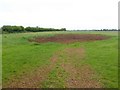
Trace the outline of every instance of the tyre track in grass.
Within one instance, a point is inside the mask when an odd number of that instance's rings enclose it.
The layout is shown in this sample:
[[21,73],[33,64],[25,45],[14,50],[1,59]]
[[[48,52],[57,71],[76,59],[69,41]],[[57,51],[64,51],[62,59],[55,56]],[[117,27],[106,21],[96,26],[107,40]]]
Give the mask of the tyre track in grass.
[[79,67],[74,64],[76,64],[78,63],[73,61],[79,60],[79,64],[81,60],[84,60],[85,54],[85,50],[82,48],[75,48],[77,49],[73,48],[69,48],[65,50],[68,62],[67,60],[67,62],[62,64],[62,66],[68,74],[69,75],[67,79],[66,80],[66,87],[69,88],[101,88],[102,86],[100,82],[98,81],[100,80],[97,80],[94,70],[92,70],[91,66],[87,64],[86,65],[82,65]]
[[66,83],[66,87],[69,88],[100,88],[103,87],[99,84],[101,83],[99,82],[94,79],[93,78],[95,73],[91,70],[90,66],[88,65],[81,66],[81,68],[79,69],[75,67],[70,64],[64,65],[66,64],[62,65],[62,66],[65,70],[68,74],[69,72],[69,76],[68,77],[70,78],[67,78]]
[[50,72],[54,67],[56,63],[58,55],[57,57],[57,54],[55,54],[52,58],[51,56],[50,63],[51,64],[38,68],[35,70],[31,72],[24,74],[18,78],[13,77],[15,78],[13,79],[8,83],[6,84],[3,84],[3,88],[39,88],[39,84],[41,84],[48,76],[48,75]]
[[[97,78],[95,73],[94,70],[92,70],[91,66],[87,64],[79,66],[81,64],[77,64],[82,62],[81,61],[86,60],[84,59],[85,57],[85,52],[84,48],[67,48],[63,50],[58,54],[57,61],[58,59],[58,61],[55,67],[56,67],[50,74],[46,79],[42,85],[44,85],[41,87],[52,88],[61,88],[59,87],[68,88],[101,88],[102,86],[98,79]],[[54,76],[53,77],[53,72],[56,75]]]
[[[80,61],[83,61],[85,57],[85,52],[84,48],[66,48],[66,49],[59,51],[52,56],[50,60],[50,64],[43,67],[38,68],[32,72],[25,74],[18,78],[15,78],[7,84],[2,86],[4,87],[2,88],[44,88],[44,87],[43,83],[47,80],[49,81],[46,83],[49,83],[48,88],[50,88],[49,86],[53,87],[51,88],[57,88],[61,86],[55,87],[55,85],[54,84],[63,86],[67,88],[101,88],[102,86],[98,79],[97,81],[96,75],[94,71],[94,69],[93,71],[90,65],[87,65],[89,64],[79,66],[79,64],[77,64],[82,62]],[[57,68],[55,72],[57,76],[58,74],[57,78],[53,78],[49,80],[49,74],[57,67],[58,69]],[[60,80],[62,79],[64,81],[59,82],[57,81]],[[67,77],[65,76],[64,78],[64,74],[66,73]],[[64,85],[61,85],[61,82],[64,84]],[[59,65],[59,66],[56,65],[60,64]],[[59,79],[58,80],[54,80],[57,79]],[[62,71],[64,70],[65,72]],[[55,83],[50,83],[53,82]]]

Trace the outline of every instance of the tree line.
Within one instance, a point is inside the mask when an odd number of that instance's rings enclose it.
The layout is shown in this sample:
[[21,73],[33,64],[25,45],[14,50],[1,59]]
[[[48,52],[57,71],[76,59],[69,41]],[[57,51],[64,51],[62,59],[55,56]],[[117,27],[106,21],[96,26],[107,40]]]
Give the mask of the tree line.
[[120,29],[104,29],[96,30],[98,29],[94,29],[90,30],[71,30],[74,31],[120,31]]
[[5,26],[1,26],[3,27],[1,28],[3,33],[12,33],[25,32],[38,32],[51,31],[66,31],[66,28],[57,29],[51,28],[43,28],[36,26],[38,27],[28,27],[18,26],[4,25]]

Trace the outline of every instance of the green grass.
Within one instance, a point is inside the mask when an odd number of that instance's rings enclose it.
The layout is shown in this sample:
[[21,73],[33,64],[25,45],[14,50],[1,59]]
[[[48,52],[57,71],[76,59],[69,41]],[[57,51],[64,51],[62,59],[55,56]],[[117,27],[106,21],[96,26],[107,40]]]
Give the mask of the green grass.
[[[104,85],[104,87],[111,88],[117,88],[118,86],[118,33],[116,32],[91,32],[93,31],[86,32],[80,31],[82,32],[48,32],[32,33],[28,33],[8,34],[3,34],[3,45],[2,49],[3,49],[2,53],[2,57],[3,73],[2,72],[3,78],[3,83],[7,83],[10,80],[15,76],[19,77],[21,73],[26,73],[37,68],[37,67],[41,67],[50,63],[49,59],[55,52],[59,50],[63,50],[64,48],[75,47],[84,47],[86,52],[86,57],[84,61],[82,62],[77,61],[76,63],[79,65],[82,63],[83,64],[90,64],[92,67],[96,72],[101,81]],[[88,42],[78,43],[79,42],[69,44],[51,43],[53,42],[46,43],[42,44],[44,43],[39,44],[34,42],[29,42],[28,39],[31,38],[40,36],[44,36],[47,37],[52,36],[56,34],[61,34],[63,33],[67,34],[71,33],[73,34],[77,33],[82,34],[88,33],[93,34],[100,34],[107,35],[111,36],[111,38],[107,40],[97,41],[92,42]],[[67,76],[67,75],[62,68],[58,67],[60,68],[55,68],[51,71],[47,80],[43,83],[43,87],[65,87],[64,84],[64,80]],[[57,71],[61,71],[63,73],[63,77],[61,78],[59,78],[55,75],[59,72]],[[50,81],[54,81],[58,83],[53,83],[51,85]],[[55,80],[59,80],[61,82],[60,83],[57,81]],[[60,63],[56,64],[57,65]]]
[[65,88],[65,79],[66,79],[68,75],[65,71],[58,62],[55,67],[49,74],[47,79],[42,83],[42,87],[47,88]]
[[110,87],[110,88],[114,87],[118,87],[117,84],[118,86],[117,82],[118,84],[118,48],[117,37],[114,37],[110,40],[106,41],[106,40],[101,42],[87,43],[85,45],[87,53],[87,58],[86,62],[92,65],[95,70],[97,71],[103,83],[104,83],[105,87]]

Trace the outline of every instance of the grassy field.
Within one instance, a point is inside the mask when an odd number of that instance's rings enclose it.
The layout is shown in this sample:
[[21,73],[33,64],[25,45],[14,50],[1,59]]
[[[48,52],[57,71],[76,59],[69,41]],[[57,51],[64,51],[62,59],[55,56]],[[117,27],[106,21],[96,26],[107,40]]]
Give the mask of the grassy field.
[[[84,32],[86,31],[82,31],[80,32],[46,32],[32,33],[28,33],[8,34],[3,34],[2,39],[3,43],[2,52],[2,57],[3,73],[2,71],[3,78],[2,76],[3,81],[3,85],[6,86],[10,81],[16,77],[18,80],[21,76],[29,74],[29,72],[33,72],[38,68],[43,68],[50,65],[51,61],[50,62],[51,57],[55,55],[56,52],[60,51],[61,52],[57,57],[60,59],[55,63],[53,63],[54,65],[50,70],[47,74],[46,79],[45,79],[37,85],[39,86],[37,87],[42,87],[46,88],[53,87],[51,88],[58,87],[62,88],[66,87],[65,83],[66,78],[70,75],[65,70],[65,68],[61,67],[62,63],[67,63],[72,62],[70,63],[79,68],[83,66],[84,65],[90,65],[91,69],[95,71],[95,77],[92,77],[99,81],[102,85],[102,87],[111,88],[118,88],[118,32],[96,32],[90,31]],[[111,38],[106,40],[96,41],[92,42],[78,42],[69,44],[53,43],[55,42],[42,43],[30,42],[27,40],[34,37],[43,36],[48,37],[57,34],[69,34],[67,33],[78,34],[101,34],[111,36]],[[85,52],[85,56],[84,56],[83,60],[79,60],[78,56],[69,58],[70,56],[64,51],[68,48],[73,48],[75,49],[80,48],[84,48]],[[60,75],[57,74],[60,73]]]

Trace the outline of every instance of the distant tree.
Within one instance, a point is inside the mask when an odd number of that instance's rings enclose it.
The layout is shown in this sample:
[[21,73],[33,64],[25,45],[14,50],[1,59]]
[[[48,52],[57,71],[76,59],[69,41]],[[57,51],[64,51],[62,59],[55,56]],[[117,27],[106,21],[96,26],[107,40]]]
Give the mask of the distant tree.
[[37,26],[38,27],[28,27],[24,28],[23,26],[16,26],[4,25],[2,28],[3,32],[13,33],[20,32],[37,32],[50,31],[66,31],[66,28],[57,29],[51,28],[41,28]]
[[24,32],[24,27],[22,26],[15,26],[5,25],[2,27],[2,31],[5,32],[11,33],[18,32]]
[[66,31],[66,28],[61,28],[60,30],[62,31]]

